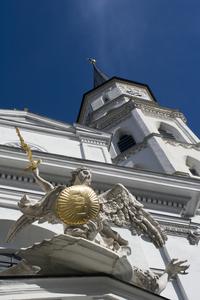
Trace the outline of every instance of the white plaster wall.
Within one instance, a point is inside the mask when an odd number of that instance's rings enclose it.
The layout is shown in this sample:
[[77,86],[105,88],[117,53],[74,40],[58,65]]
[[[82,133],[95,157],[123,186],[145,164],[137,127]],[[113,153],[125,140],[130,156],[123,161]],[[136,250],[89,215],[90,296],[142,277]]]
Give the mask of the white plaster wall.
[[[152,243],[138,236],[132,235],[129,230],[116,227],[113,229],[120,233],[125,239],[129,241],[129,245],[131,249],[131,255],[128,256],[128,259],[131,265],[143,269],[157,269],[163,272],[165,268],[165,264],[161,252],[162,250],[157,249]],[[172,282],[169,282],[166,289],[161,293],[161,295],[168,298],[172,300],[180,300],[178,295],[179,289],[177,285],[173,285]],[[179,258],[179,254],[178,249],[176,252],[176,247],[174,247],[174,252],[171,258]],[[175,238],[175,245],[179,242],[180,238]],[[171,247],[171,237],[169,237],[170,241],[169,247]],[[186,275],[187,283],[188,285],[189,280]],[[168,250],[168,240],[166,244]],[[190,243],[185,239],[188,245]],[[195,274],[191,274],[192,277]],[[194,298],[188,298],[192,300]],[[195,297],[194,300],[198,300]]]
[[106,147],[100,146],[96,146],[88,144],[84,144],[84,149],[85,159],[96,161],[101,161],[109,163],[111,163],[111,157],[108,152]]
[[163,172],[164,170],[158,160],[153,150],[148,147],[149,148],[145,148],[140,151],[137,152],[132,155],[125,160],[119,162],[118,165],[130,167],[135,167],[141,169],[159,172]]
[[157,137],[154,139],[156,139],[160,146],[160,147],[165,153],[170,162],[174,169],[174,171],[178,171],[187,173],[192,177],[197,177],[195,176],[194,176],[190,173],[189,168],[186,164],[186,158],[189,156],[195,159],[200,162],[200,151],[193,149],[194,148],[189,149],[184,147],[180,145],[172,145],[167,142],[161,138]]
[[131,250],[131,253],[128,257],[128,259],[131,265],[134,266],[141,268],[141,269],[145,269],[149,267],[148,265],[148,261],[146,258],[145,253],[142,246],[140,237],[136,235],[132,235],[130,231],[127,229],[116,227],[113,226],[113,229],[119,233],[123,238],[129,242],[129,246]]
[[[38,147],[42,151],[54,154],[62,155],[72,157],[83,159],[88,159],[95,160],[103,162],[111,162],[111,158],[106,145],[92,145],[84,143],[85,147],[83,148],[81,143],[76,135],[72,133],[71,136],[66,136],[62,134],[54,134],[40,131],[36,131],[30,129],[26,129],[20,128],[20,131],[26,143]],[[20,143],[14,127],[1,125],[0,128],[1,141],[0,144],[5,145],[11,143]]]
[[[72,141],[73,135],[71,139],[68,138],[63,136],[55,135],[44,132],[45,133],[26,129],[20,129],[20,131],[24,139],[27,143],[31,143],[46,150],[46,152],[52,153],[69,156],[77,157],[81,158],[80,145],[79,141],[73,140]],[[19,142],[19,140],[14,127],[5,126],[1,126],[0,129],[1,140],[1,144],[5,144],[11,142]]]
[[200,290],[199,280],[200,268],[200,245],[198,246],[194,245],[190,245],[187,239],[186,238],[182,238],[171,236],[169,236],[168,241],[166,245],[168,252],[171,258],[177,258],[177,257],[182,260],[188,260],[188,264],[190,264],[190,267],[188,271],[190,273],[187,275],[180,275],[179,278],[188,296],[188,299],[193,300],[199,300]]
[[142,112],[141,117],[142,115],[143,121],[152,133],[159,133],[158,130],[160,123],[164,123],[172,126],[177,130],[179,131],[183,138],[183,141],[190,143],[194,143],[198,142],[198,139],[185,123],[179,118],[169,118],[171,117],[165,118],[160,118],[160,117],[156,115],[154,116],[150,116]]

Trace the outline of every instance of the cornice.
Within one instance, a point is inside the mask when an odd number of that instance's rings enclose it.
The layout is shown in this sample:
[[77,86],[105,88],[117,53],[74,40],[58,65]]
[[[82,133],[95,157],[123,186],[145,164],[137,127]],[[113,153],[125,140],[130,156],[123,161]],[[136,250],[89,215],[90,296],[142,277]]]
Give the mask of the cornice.
[[[135,194],[136,199],[146,207],[149,207],[149,209],[152,207],[156,208],[157,205],[157,209],[162,207],[163,210],[172,212],[179,213],[183,210],[187,202],[187,199],[181,199],[181,202],[179,198],[171,200],[171,197],[166,198],[168,197],[163,198],[163,196],[159,196],[159,193],[157,196],[153,195],[152,196],[150,192],[148,195],[143,195],[142,191],[140,195],[138,192],[136,196]],[[131,192],[134,194],[134,191]]]
[[200,151],[200,143],[193,144],[179,141],[165,138],[163,138],[164,142],[167,144],[169,144],[175,146],[180,146],[187,149],[194,149],[198,151]]
[[[16,189],[16,194],[20,192],[21,193],[26,192],[24,193],[32,194],[32,196],[37,197],[38,194],[43,194],[43,192],[39,190],[37,185],[35,184],[35,180],[31,174],[30,175],[25,173],[20,174],[15,171],[11,172],[5,170],[0,173],[0,184],[2,180],[5,185],[0,187],[3,194],[8,190],[9,194],[14,194]],[[130,192],[135,195],[136,199],[146,207],[149,208],[159,209],[162,207],[163,211],[170,211],[174,213],[180,213],[184,209],[187,199],[178,199],[173,198],[173,202],[169,197],[164,199],[158,195],[156,196],[149,193],[148,196],[145,196],[143,191],[135,193],[136,192],[129,187]],[[70,177],[65,177],[58,179],[54,176],[53,182],[48,174],[41,175],[46,179],[50,181],[54,186],[60,185],[64,185],[68,186],[70,182]],[[96,193],[100,194],[110,189],[113,185],[106,182],[104,184],[95,182],[92,185]],[[0,196],[0,205],[6,206],[5,200],[2,202]],[[12,186],[12,193],[10,190]],[[20,188],[16,188],[17,185]]]
[[135,107],[134,103],[131,99],[130,101],[117,108],[114,109],[107,113],[107,115],[96,121],[91,124],[92,127],[95,128],[102,130],[110,126],[111,125],[115,125],[119,123],[128,116]]
[[[92,273],[83,274],[81,271],[81,275],[77,274],[69,276],[28,276],[13,276],[7,277],[5,276],[0,278],[0,296],[2,300],[13,299],[54,299],[58,300],[65,299],[93,299],[112,300],[116,299],[127,300],[135,299],[142,300],[167,300],[166,298],[149,292],[133,285],[104,274],[99,275]],[[93,295],[91,296],[83,296],[85,295]]]
[[[93,182],[99,186],[103,187],[109,185],[111,186],[117,183],[121,183],[131,190],[132,190],[133,186],[135,190],[146,192],[144,193],[151,195],[153,190],[157,195],[161,190],[163,195],[169,195],[169,189],[171,197],[178,197],[181,203],[187,203],[193,198],[195,202],[200,192],[200,181],[194,178],[189,178],[144,170],[129,168],[112,164],[82,159],[55,154],[36,151],[33,151],[33,155],[34,159],[41,159],[42,163],[40,167],[41,176],[45,175],[50,181],[51,177],[55,181],[59,180],[59,183],[65,183],[71,177],[71,172],[76,168],[84,166],[90,169],[93,175]],[[27,165],[27,156],[18,148],[4,146],[0,145],[0,164],[2,173],[17,174],[25,173],[24,176],[32,177],[27,173],[23,172],[24,169]],[[194,206],[194,211],[196,210]]]
[[136,101],[135,99],[135,107],[139,108],[144,112],[150,114],[148,115],[158,116],[165,119],[168,118],[180,118],[185,122],[187,121],[184,115],[180,112],[176,110],[163,107],[161,107],[157,105],[149,105],[149,103],[142,103],[141,100],[137,99]]
[[90,138],[86,137],[82,137],[80,136],[79,138],[82,143],[92,144],[95,145],[104,146],[108,146],[110,143],[106,141],[104,141],[97,139]]
[[91,127],[102,129],[109,127],[111,125],[115,125],[119,123],[130,114],[132,110],[138,108],[142,110],[144,112],[152,115],[157,116],[160,118],[181,118],[186,123],[186,119],[184,115],[176,110],[161,107],[156,104],[156,103],[140,99],[135,99],[137,98],[132,97],[128,102],[117,108],[112,110],[113,111],[108,112],[106,116],[104,116],[91,124]]
[[180,224],[166,224],[162,221],[163,222],[159,222],[163,225],[162,226],[168,235],[176,236],[181,237],[187,238],[188,239],[191,234],[191,232],[198,230],[198,227],[194,225],[189,225],[191,226]]
[[[110,134],[106,132],[101,132],[92,128],[88,127],[78,124],[71,125],[60,123],[62,124],[58,126],[59,122],[55,122],[55,126],[53,126],[53,121],[51,125],[47,125],[38,123],[28,123],[24,121],[19,121],[14,119],[10,119],[2,118],[0,115],[0,125],[4,126],[8,126],[12,127],[15,132],[15,127],[19,127],[20,129],[24,129],[42,134],[49,134],[58,136],[63,137],[68,137],[69,139],[82,141],[81,140],[81,138],[90,140],[93,144],[102,145],[100,144],[109,146],[110,144]],[[6,145],[17,147],[17,142],[10,141]],[[19,112],[22,117],[24,112]],[[39,120],[40,122],[40,118],[38,117],[35,121]],[[43,150],[38,148],[37,150],[41,151]],[[26,115],[28,113],[25,113],[25,117]],[[34,149],[34,144],[33,147]]]
[[[136,199],[141,203],[147,208],[151,207],[151,212],[154,217],[162,226],[164,230],[166,230],[167,234],[175,236],[184,237],[189,239],[192,233],[199,230],[199,226],[195,223],[191,223],[189,219],[174,217],[167,215],[169,214],[165,215],[166,207],[171,208],[172,214],[177,213],[180,217],[180,213],[184,207],[184,203],[181,203],[178,199],[173,201],[171,200],[161,199],[150,195],[146,196],[139,195],[135,195]],[[11,183],[11,186],[0,185],[1,196],[0,199],[0,207],[4,207],[10,209],[17,209],[17,203],[24,193],[29,195],[32,199],[39,200],[44,193],[41,191],[36,190],[37,186],[34,179],[30,176],[19,176],[13,173],[12,175],[5,172],[0,174],[0,179],[3,179]],[[112,188],[107,186],[103,189],[98,189],[98,183],[95,183],[93,187],[97,194],[105,192],[108,188]],[[24,188],[20,188],[14,187],[16,180],[23,184]],[[160,217],[156,212],[156,208],[163,211]],[[64,183],[58,182],[51,182],[55,185],[62,184]],[[30,183],[32,184],[32,188],[30,190]],[[130,192],[134,194],[134,190]],[[68,183],[69,183],[69,178],[67,179]],[[154,209],[154,214],[152,209]]]

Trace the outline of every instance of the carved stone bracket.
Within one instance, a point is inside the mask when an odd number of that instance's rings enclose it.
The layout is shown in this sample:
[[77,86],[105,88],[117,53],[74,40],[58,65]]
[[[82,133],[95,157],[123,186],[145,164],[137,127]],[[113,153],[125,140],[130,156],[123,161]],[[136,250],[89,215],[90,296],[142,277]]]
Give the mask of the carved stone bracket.
[[200,240],[200,230],[198,229],[196,230],[190,231],[187,238],[188,238],[189,243],[192,245],[198,245],[198,244]]

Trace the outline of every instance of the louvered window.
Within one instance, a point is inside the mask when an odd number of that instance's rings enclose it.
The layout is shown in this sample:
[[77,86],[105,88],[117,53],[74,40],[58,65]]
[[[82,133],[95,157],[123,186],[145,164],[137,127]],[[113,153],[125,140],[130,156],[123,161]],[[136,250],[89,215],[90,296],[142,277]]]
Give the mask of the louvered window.
[[135,145],[136,145],[136,143],[132,136],[130,135],[124,135],[120,137],[118,143],[118,145],[120,152],[123,152],[128,149]]

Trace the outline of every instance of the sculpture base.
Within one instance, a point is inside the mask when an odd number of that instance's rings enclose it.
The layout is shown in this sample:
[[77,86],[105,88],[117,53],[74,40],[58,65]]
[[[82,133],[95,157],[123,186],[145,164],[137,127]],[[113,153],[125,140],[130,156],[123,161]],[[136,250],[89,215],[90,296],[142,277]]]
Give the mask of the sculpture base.
[[[95,243],[82,238],[73,237],[68,235],[58,235],[49,240],[45,240],[30,247],[19,250],[16,254],[22,258],[28,266],[33,266],[30,269],[30,273],[26,274],[24,272],[24,261],[18,264],[18,265],[0,273],[0,275],[30,275],[35,274],[48,276],[53,275],[81,275],[96,274],[94,275],[103,274],[108,274],[125,281],[130,281],[133,274],[132,268],[126,256],[121,256],[114,252]],[[32,270],[38,270],[32,273]],[[21,269],[23,264],[23,270]]]

